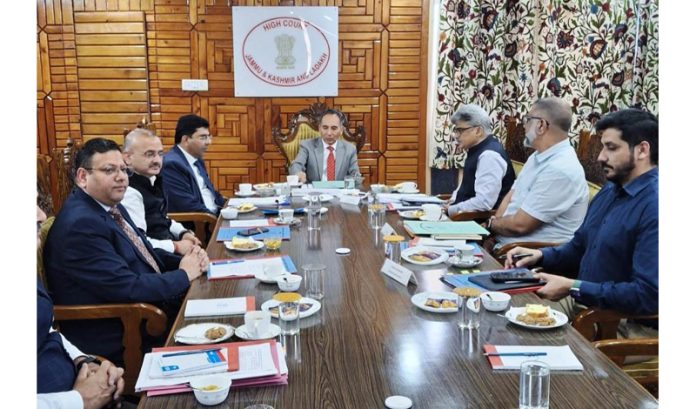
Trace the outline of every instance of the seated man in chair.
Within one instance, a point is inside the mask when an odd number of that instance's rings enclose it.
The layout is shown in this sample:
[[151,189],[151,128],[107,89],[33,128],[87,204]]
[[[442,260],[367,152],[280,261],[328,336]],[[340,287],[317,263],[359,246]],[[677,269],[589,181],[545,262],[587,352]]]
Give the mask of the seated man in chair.
[[[597,131],[604,131],[601,137],[603,148],[598,157],[608,181],[594,198],[582,226],[576,231],[571,241],[559,247],[552,247],[535,250],[519,247],[507,252],[506,267],[518,267],[539,264],[549,270],[563,272],[566,276],[541,273],[535,275],[547,283],[537,293],[542,297],[561,302],[557,306],[572,318],[582,307],[578,304],[617,311],[631,315],[654,315],[658,313],[658,226],[658,121],[654,115],[637,109],[626,109],[605,115],[596,125]],[[657,321],[622,322],[617,329],[624,338],[657,337]],[[512,255],[521,253],[531,254],[514,263]]]
[[201,242],[191,230],[187,230],[184,226],[168,217],[168,207],[160,173],[162,166],[163,147],[160,138],[147,129],[137,128],[126,135],[124,141],[124,160],[133,172],[129,178],[129,185],[121,203],[126,209],[138,228],[146,234],[148,240],[166,264],[168,260],[179,262],[179,257],[172,257],[172,252],[183,256],[195,245],[201,246]]
[[492,134],[491,123],[487,113],[478,105],[471,104],[460,107],[451,118],[458,145],[467,151],[467,156],[464,162],[464,176],[459,187],[452,193],[452,204],[444,206],[450,217],[462,212],[481,211],[489,211],[498,206],[503,198],[509,191],[515,179],[514,169],[503,147]]
[[[100,362],[94,357],[86,355],[73,345],[61,334],[53,329],[53,302],[39,280],[37,287],[37,399],[39,409],[59,408],[64,409],[95,409],[120,401],[124,386],[123,375],[123,368],[117,367],[108,361]],[[37,225],[39,234],[41,225],[46,219],[45,214],[37,205]],[[39,246],[41,241],[39,236],[36,241]]]
[[169,203],[169,212],[207,212],[216,216],[226,200],[214,188],[203,163],[203,157],[212,141],[212,136],[209,131],[209,122],[200,116],[190,114],[179,118],[175,132],[175,145],[164,157],[162,173],[163,184]]
[[[47,280],[55,303],[61,305],[97,304],[143,302],[151,303],[162,309],[171,320],[177,315],[183,297],[191,282],[205,271],[209,262],[206,252],[196,245],[182,257],[178,270],[165,271],[164,266],[148,241],[133,222],[125,208],[120,204],[128,185],[128,172],[119,147],[115,142],[98,137],[86,142],[75,158],[75,188],[64,203],[47,236],[43,256]],[[67,321],[61,325],[62,332],[81,348],[105,357],[119,365],[123,365],[122,350],[123,329],[120,321],[113,319]],[[155,340],[144,334],[143,341],[146,349],[164,340]]]
[[321,137],[307,140],[301,142],[298,154],[289,168],[289,175],[297,175],[301,183],[316,181],[326,181],[343,180],[348,176],[353,177],[358,176],[359,172],[356,147],[338,138],[343,134],[342,114],[338,111],[329,108],[322,115],[319,128]]

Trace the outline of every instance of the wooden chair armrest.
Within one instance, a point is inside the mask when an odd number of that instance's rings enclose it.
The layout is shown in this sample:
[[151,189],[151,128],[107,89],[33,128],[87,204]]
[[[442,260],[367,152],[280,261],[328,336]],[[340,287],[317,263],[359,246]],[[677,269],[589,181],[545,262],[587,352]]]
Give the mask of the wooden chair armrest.
[[610,339],[593,342],[593,346],[600,350],[619,366],[623,365],[627,356],[655,356],[659,355],[659,349],[658,338],[639,338],[635,339]]
[[461,212],[449,217],[453,221],[471,221],[471,220],[479,222],[484,221],[488,219],[495,214],[495,210],[488,211],[469,211]]
[[173,213],[167,213],[169,218],[178,222],[183,223],[189,222],[194,224],[194,233],[203,243],[204,247],[207,246],[207,239],[211,237],[217,221],[217,217],[209,213],[201,212],[175,212]]
[[587,339],[592,342],[607,339],[616,339],[618,326],[621,319],[658,319],[658,315],[632,315],[613,310],[594,308],[589,308],[577,314],[571,325]]
[[538,249],[546,247],[554,247],[559,245],[563,243],[551,242],[542,242],[530,241],[528,242],[514,242],[508,243],[496,250],[494,255],[497,257],[507,254],[507,252],[514,248],[519,247],[524,247],[534,249]]

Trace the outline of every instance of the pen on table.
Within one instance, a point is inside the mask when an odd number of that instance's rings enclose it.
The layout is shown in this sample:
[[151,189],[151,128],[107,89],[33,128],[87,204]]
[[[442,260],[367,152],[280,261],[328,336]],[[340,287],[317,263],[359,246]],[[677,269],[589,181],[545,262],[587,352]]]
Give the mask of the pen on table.
[[[533,254],[529,253],[524,253],[522,254],[516,254],[512,256],[513,260],[519,260],[523,258],[533,256]],[[501,255],[503,256],[499,256],[498,259],[506,259],[507,257],[507,255]]]
[[545,352],[509,352],[505,353],[484,353],[484,356],[545,356],[548,354]]
[[182,356],[187,355],[203,353],[221,351],[221,348],[212,348],[214,349],[197,350],[172,353],[162,355],[162,357]]
[[232,260],[228,260],[214,261],[209,264],[213,265],[223,265],[227,264],[240,263],[244,262],[244,259],[236,259]]

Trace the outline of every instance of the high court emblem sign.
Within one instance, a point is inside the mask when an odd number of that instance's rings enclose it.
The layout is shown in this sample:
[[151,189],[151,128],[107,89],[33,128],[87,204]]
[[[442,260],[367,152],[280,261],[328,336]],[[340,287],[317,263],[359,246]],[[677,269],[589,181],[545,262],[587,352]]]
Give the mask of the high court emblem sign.
[[338,89],[338,7],[233,7],[234,82],[235,96],[243,97],[254,96],[337,96]]

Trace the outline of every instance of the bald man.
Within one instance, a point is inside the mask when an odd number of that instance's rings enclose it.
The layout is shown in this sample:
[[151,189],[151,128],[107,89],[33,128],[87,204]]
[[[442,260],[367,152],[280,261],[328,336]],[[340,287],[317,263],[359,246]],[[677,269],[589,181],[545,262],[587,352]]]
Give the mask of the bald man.
[[589,192],[583,169],[569,140],[568,134],[572,121],[572,111],[570,105],[558,97],[539,99],[524,118],[525,136],[525,146],[534,148],[535,152],[529,157],[512,188],[502,201],[495,215],[488,220],[487,227],[494,235],[498,246],[511,242],[534,241],[564,243],[570,240],[581,224],[586,213],[589,199]]

